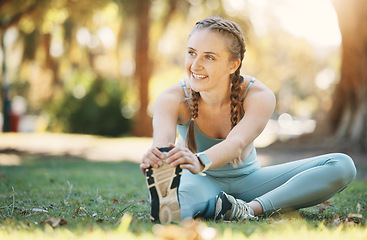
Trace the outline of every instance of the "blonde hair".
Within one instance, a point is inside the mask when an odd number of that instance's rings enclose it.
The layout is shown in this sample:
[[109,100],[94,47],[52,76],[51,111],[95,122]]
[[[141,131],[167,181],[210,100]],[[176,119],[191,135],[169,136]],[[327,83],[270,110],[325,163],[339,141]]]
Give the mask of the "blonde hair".
[[[231,60],[240,59],[241,62],[235,73],[231,75],[231,93],[230,97],[231,101],[231,119],[232,129],[240,121],[244,113],[243,105],[241,102],[240,94],[244,84],[244,78],[240,75],[240,71],[246,48],[243,35],[241,30],[237,24],[231,21],[223,19],[219,17],[209,17],[196,23],[190,35],[195,31],[201,29],[207,29],[219,33],[226,41],[229,50],[231,54]],[[186,145],[192,152],[196,153],[197,151],[194,128],[194,119],[198,117],[198,102],[200,97],[200,93],[196,92],[191,89],[191,95],[188,100],[191,114],[191,118],[187,132],[186,141]],[[242,161],[239,156],[231,163],[235,166]]]

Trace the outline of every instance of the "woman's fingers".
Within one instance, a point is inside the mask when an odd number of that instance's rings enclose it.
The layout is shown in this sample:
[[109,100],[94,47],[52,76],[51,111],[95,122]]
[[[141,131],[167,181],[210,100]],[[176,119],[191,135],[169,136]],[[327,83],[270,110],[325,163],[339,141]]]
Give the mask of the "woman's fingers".
[[168,153],[166,162],[172,166],[173,167],[181,166],[179,167],[182,169],[186,169],[195,174],[201,171],[201,167],[200,163],[197,158],[189,149],[181,147],[176,147],[173,149]]
[[145,170],[150,167],[150,165],[145,163],[141,163],[140,166],[140,168],[143,174],[145,174]]
[[141,164],[141,169],[145,169],[149,167],[157,168],[163,164],[162,160],[166,157],[165,156],[164,153],[161,152],[156,148],[155,147],[150,149],[144,154]]
[[[167,157],[166,161],[167,163],[172,165],[172,166],[176,166],[185,162],[182,162],[183,158],[187,158],[188,153],[183,149],[179,147],[174,147],[172,150],[167,153]],[[173,165],[171,164],[175,164]]]
[[157,168],[162,165],[164,160],[173,167],[179,166],[183,169],[186,169],[195,174],[196,173],[200,172],[200,164],[196,156],[188,149],[184,147],[175,146],[174,144],[167,145],[173,149],[168,152],[162,152],[156,147],[151,148],[147,152],[143,157],[140,167],[144,174],[146,169],[150,167]]
[[157,157],[162,160],[166,159],[165,158],[165,153],[161,152],[158,148],[154,147],[155,148],[151,148],[151,153],[152,153]]

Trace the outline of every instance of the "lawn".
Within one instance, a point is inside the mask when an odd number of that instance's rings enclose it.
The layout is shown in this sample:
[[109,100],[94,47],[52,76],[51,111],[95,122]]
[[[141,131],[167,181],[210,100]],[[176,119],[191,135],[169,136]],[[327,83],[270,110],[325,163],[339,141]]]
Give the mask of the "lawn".
[[[290,213],[256,221],[248,221],[241,223],[232,223],[208,221],[202,221],[164,226],[156,225],[150,222],[148,194],[143,176],[140,171],[138,164],[130,162],[94,162],[79,158],[66,157],[21,156],[21,161],[12,166],[0,166],[0,239],[99,239],[103,238],[114,239],[155,239],[159,236],[168,239],[182,239],[190,233],[204,234],[205,239],[212,239],[214,235],[219,239],[311,239],[367,239],[366,219],[367,215],[367,180],[357,179],[347,189],[334,197],[329,201],[317,206]],[[193,234],[187,239],[194,239]]]

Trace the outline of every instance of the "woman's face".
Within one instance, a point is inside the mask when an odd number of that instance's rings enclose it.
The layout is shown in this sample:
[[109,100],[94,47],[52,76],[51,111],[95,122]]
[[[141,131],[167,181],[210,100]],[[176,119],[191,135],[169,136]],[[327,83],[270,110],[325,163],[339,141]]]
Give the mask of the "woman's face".
[[190,82],[190,86],[195,92],[208,91],[214,88],[223,89],[224,85],[228,87],[224,88],[227,90],[230,82],[230,74],[233,74],[239,66],[240,60],[231,60],[230,52],[229,51],[224,38],[219,33],[206,29],[200,29],[194,31],[191,35],[188,41],[188,46],[185,64],[186,71]]

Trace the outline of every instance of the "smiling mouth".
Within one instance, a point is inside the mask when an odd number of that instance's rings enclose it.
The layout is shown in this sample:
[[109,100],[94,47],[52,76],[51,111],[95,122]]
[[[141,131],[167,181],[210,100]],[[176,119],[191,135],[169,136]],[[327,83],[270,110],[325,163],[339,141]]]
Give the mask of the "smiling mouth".
[[203,79],[207,77],[206,75],[203,75],[192,73],[192,76],[196,79]]

